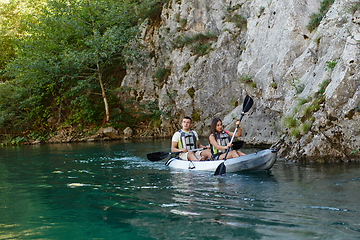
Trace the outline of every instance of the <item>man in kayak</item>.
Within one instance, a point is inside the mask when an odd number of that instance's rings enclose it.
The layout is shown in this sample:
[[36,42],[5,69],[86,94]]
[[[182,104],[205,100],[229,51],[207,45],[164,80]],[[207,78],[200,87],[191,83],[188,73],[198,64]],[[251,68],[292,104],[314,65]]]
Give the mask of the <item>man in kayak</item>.
[[198,148],[207,148],[200,143],[199,138],[196,132],[191,129],[192,123],[192,119],[189,117],[184,117],[182,123],[182,129],[178,131],[173,135],[172,139],[171,152],[180,152],[179,157],[184,160],[194,161],[201,160],[211,159],[211,153],[210,149],[201,150],[197,151],[191,151]]
[[[234,132],[227,131],[223,129],[222,121],[218,118],[214,118],[211,124],[211,128],[209,138],[210,147],[212,154],[212,158],[215,160],[220,160],[224,158],[226,150],[230,147],[230,151],[228,152],[227,159],[229,158],[233,158],[246,155],[240,151],[233,150],[231,149],[232,145],[232,143],[230,143],[231,137],[233,136]],[[235,124],[239,126],[237,131],[235,135],[235,137],[239,137],[241,136],[241,132],[240,123],[238,120]]]

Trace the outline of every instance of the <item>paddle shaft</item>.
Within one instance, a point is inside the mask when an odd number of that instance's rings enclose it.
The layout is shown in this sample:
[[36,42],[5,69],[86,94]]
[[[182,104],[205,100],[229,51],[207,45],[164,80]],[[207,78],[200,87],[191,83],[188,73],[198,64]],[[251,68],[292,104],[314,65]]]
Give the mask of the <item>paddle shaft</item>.
[[[232,143],[237,132],[237,130],[239,126],[240,125],[236,125],[236,127],[232,137],[230,143]],[[224,157],[224,161],[225,161],[227,156],[230,149],[230,147],[228,147]],[[240,117],[239,121],[240,123],[244,115],[244,112],[242,112]]]
[[[196,148],[198,149],[194,149],[188,150],[188,152],[192,152],[193,151],[194,152],[206,149],[207,148]],[[179,151],[177,152],[173,152],[170,154],[178,154],[183,153],[183,151]]]
[[[151,162],[158,161],[162,160],[170,156],[176,156],[184,152],[180,151],[178,152],[160,152],[148,153],[147,156],[148,160],[153,161]],[[188,150],[188,152],[193,151],[198,151],[206,149],[207,148],[200,148],[196,149]]]

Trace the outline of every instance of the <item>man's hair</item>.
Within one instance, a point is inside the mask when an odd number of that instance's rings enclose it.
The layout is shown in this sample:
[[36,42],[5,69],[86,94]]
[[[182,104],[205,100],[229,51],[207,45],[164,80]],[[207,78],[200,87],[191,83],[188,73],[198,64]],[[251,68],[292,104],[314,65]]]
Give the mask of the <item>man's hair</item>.
[[190,121],[191,124],[192,122],[192,121],[191,117],[187,116],[186,116],[182,119],[189,119]]

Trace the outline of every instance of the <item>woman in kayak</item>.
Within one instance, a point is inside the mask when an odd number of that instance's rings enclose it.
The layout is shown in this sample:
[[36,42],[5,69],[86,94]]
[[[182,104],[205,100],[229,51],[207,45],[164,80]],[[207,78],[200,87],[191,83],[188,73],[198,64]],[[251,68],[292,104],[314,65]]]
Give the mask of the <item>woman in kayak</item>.
[[[224,158],[226,151],[228,147],[232,147],[231,138],[233,136],[234,132],[227,131],[223,129],[222,121],[218,118],[214,118],[211,124],[211,129],[209,137],[210,148],[212,153],[212,156],[214,160],[220,160]],[[228,159],[246,155],[240,151],[238,151],[230,149],[226,158]],[[241,133],[240,122],[238,121],[237,120],[236,125],[238,125],[238,129],[235,135],[235,137],[241,137]]]

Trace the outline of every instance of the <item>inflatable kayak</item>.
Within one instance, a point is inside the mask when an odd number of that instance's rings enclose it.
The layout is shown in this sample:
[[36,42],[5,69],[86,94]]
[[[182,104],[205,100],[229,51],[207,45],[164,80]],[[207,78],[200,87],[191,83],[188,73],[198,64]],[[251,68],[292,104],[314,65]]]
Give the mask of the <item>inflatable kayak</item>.
[[222,160],[195,161],[189,161],[183,160],[177,157],[173,157],[169,159],[165,162],[165,165],[173,169],[191,170],[202,171],[215,171],[222,162],[226,167],[226,172],[251,171],[265,171],[271,169],[274,164],[275,164],[277,156],[277,151],[274,149],[266,149],[263,150],[235,158],[227,159],[226,161]]

